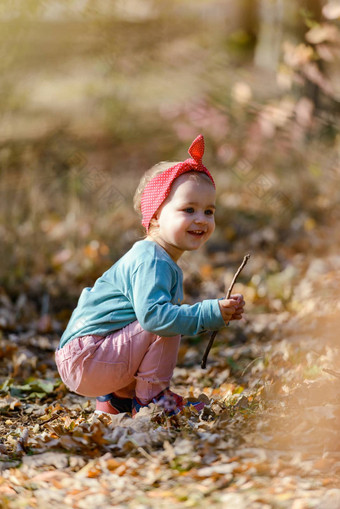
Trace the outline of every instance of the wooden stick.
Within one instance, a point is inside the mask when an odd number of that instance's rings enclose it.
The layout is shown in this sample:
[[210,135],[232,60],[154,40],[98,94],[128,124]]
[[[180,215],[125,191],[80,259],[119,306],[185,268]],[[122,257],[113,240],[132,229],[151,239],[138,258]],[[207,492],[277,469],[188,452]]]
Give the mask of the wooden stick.
[[[246,254],[248,255],[245,255],[242,262],[234,276],[230,285],[227,292],[226,299],[229,299],[234,285],[239,275],[248,261],[250,257],[250,254]],[[210,339],[203,356],[201,364],[201,368],[204,369],[206,368],[206,364],[209,353],[213,345],[215,338],[217,334],[217,331],[213,331],[211,334]]]
[[323,371],[334,376],[338,378],[340,378],[340,373],[330,369],[323,368],[322,371]]

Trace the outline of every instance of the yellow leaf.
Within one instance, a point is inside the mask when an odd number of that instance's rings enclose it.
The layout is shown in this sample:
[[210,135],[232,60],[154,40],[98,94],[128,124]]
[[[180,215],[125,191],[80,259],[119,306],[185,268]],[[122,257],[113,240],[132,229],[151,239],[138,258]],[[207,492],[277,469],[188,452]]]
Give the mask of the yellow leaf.
[[311,231],[316,227],[316,223],[314,219],[309,217],[304,221],[304,228],[306,232]]
[[200,273],[203,279],[211,279],[212,275],[212,266],[208,264],[207,264],[200,266]]

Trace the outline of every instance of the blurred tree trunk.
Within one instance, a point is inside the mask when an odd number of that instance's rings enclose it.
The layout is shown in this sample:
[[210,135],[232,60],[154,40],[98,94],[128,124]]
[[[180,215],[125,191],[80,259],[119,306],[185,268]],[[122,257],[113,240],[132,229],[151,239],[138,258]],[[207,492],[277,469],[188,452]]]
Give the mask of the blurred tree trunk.
[[244,28],[245,32],[249,34],[254,40],[256,39],[259,27],[258,24],[258,0],[243,0],[243,2],[239,2],[240,6],[242,10],[242,27]]
[[257,66],[262,67],[275,72],[280,61],[282,42],[287,39],[297,43],[303,41],[305,33],[308,28],[305,22],[305,17],[309,17],[319,22],[321,18],[322,0],[281,0],[257,0],[257,7],[258,27],[257,42],[254,57],[254,61]]
[[275,71],[278,65],[280,56],[283,31],[284,9],[284,0],[258,0],[258,11],[259,27],[256,48],[255,47],[254,61],[255,65],[265,68],[269,70]]

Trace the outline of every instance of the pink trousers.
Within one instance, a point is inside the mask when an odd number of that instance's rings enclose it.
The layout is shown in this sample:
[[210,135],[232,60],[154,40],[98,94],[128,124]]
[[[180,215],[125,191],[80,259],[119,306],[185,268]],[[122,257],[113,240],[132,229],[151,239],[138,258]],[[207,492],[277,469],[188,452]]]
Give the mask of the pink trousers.
[[169,385],[177,359],[180,340],[180,336],[164,337],[143,330],[139,322],[135,321],[127,326],[105,337],[90,335],[73,339],[62,348],[56,351],[55,357],[58,370],[62,380],[70,390],[84,396],[95,397],[104,395],[114,392],[117,396],[125,398],[132,398],[135,394],[141,402],[147,403]]

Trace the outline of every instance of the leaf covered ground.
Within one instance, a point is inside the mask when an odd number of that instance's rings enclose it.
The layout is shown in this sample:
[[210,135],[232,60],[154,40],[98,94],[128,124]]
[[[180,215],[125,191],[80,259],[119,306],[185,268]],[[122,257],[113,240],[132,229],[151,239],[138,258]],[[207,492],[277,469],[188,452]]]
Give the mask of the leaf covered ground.
[[[251,22],[256,2],[130,0],[103,6],[104,2],[15,2],[5,1],[0,10],[2,51],[0,142],[0,507],[9,508],[177,508],[195,507],[267,509],[338,509],[340,505],[340,358],[339,337],[340,201],[339,79],[340,31],[338,9],[334,2],[326,2],[317,19],[297,2],[267,2],[286,16],[281,28],[267,22],[266,9],[258,9],[256,24]],[[206,141],[205,165],[212,170],[217,186],[216,232],[203,252],[183,256],[186,302],[222,297],[245,253],[252,255],[234,290],[245,294],[246,319],[219,332],[205,371],[199,365],[209,337],[183,338],[172,386],[180,394],[204,399],[207,404],[201,416],[189,409],[176,420],[166,420],[155,406],[132,420],[127,414],[111,417],[94,415],[94,401],[68,392],[59,379],[53,355],[82,287],[88,286],[143,234],[130,202],[141,174],[158,160],[182,160],[191,142],[202,131]],[[282,48],[274,69],[259,67],[255,57],[266,47]]]
[[[20,313],[22,303],[12,301],[2,292],[0,355],[1,359],[1,459],[0,498],[2,507],[129,507],[134,508],[165,507],[199,507],[282,508],[338,508],[340,503],[340,433],[338,424],[340,416],[340,350],[336,340],[339,324],[339,304],[336,299],[340,258],[335,255],[313,260],[305,267],[303,278],[292,277],[296,282],[290,298],[291,311],[265,312],[251,304],[259,299],[259,288],[245,280],[238,287],[250,299],[250,309],[245,322],[228,328],[217,336],[206,370],[200,369],[200,361],[208,337],[183,339],[172,387],[184,396],[190,395],[206,400],[207,406],[199,416],[192,407],[179,417],[167,419],[155,405],[133,420],[126,414],[110,417],[94,415],[94,401],[68,392],[58,377],[54,363],[54,350],[58,343],[59,322],[50,315],[33,317],[34,304],[29,317]],[[209,292],[204,283],[207,267],[201,268],[201,291]],[[262,293],[262,303],[269,299],[270,285]],[[219,271],[211,267],[210,282]],[[298,307],[304,294],[304,306]]]

